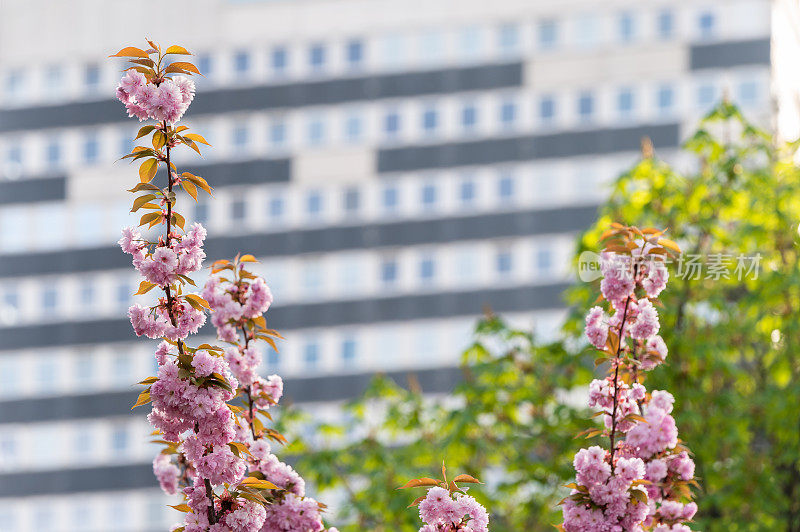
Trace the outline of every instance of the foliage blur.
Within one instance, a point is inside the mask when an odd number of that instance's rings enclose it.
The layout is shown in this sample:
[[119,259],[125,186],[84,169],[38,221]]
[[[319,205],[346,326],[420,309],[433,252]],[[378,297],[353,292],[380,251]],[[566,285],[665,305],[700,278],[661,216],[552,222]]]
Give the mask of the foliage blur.
[[[800,170],[794,161],[798,143],[779,143],[745,119],[734,105],[723,101],[707,115],[683,149],[697,161],[693,171],[682,174],[654,156],[645,144],[641,161],[616,181],[609,201],[600,209],[597,224],[578,238],[576,253],[600,250],[599,236],[613,222],[666,229],[687,255],[702,255],[702,261],[729,261],[728,275],[677,275],[679,264],[671,264],[671,281],[662,296],[661,333],[670,349],[666,363],[649,374],[646,387],[669,390],[676,398],[675,415],[682,439],[694,451],[701,491],[697,493],[699,509],[693,529],[709,531],[800,531],[800,271],[798,267],[798,223],[800,219]],[[595,370],[593,353],[582,338],[584,313],[597,301],[598,282],[574,285],[566,295],[571,311],[559,342],[541,345],[528,333],[508,328],[498,316],[487,316],[477,325],[475,343],[463,353],[463,380],[449,397],[424,397],[414,385],[407,390],[379,377],[365,395],[347,406],[349,422],[316,427],[324,436],[311,444],[295,444],[287,450],[296,455],[298,466],[319,489],[336,488],[346,495],[337,518],[343,531],[418,530],[416,510],[406,508],[414,495],[394,490],[409,478],[434,474],[445,459],[449,468],[476,476],[487,483],[469,491],[491,511],[491,531],[546,531],[561,520],[557,502],[569,492],[563,486],[572,476],[571,458],[586,442],[573,436],[596,423],[584,407],[585,387],[602,368]],[[760,254],[759,270],[739,279],[734,268],[739,255],[750,258]]]

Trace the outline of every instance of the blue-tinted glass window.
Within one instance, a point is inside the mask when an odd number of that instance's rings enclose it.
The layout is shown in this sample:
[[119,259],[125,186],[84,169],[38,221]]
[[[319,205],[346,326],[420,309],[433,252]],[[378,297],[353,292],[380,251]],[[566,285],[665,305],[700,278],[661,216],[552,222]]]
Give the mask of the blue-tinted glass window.
[[86,65],[84,72],[84,85],[88,93],[92,93],[96,92],[99,88],[100,82],[100,70],[99,65]]
[[382,262],[381,267],[381,281],[385,284],[392,284],[397,281],[398,273],[398,265],[395,259],[387,259]]
[[498,181],[498,196],[504,203],[512,200],[514,196],[515,186],[515,179],[513,175],[507,172],[506,174],[502,175]]
[[305,344],[304,349],[304,361],[306,368],[313,369],[317,367],[319,360],[319,345],[315,342],[310,342]]
[[579,95],[578,104],[578,112],[579,116],[582,121],[586,121],[591,120],[594,110],[594,99],[592,94],[588,92],[584,92]]
[[208,223],[209,215],[209,206],[205,199],[197,202],[194,207],[194,220],[199,223],[205,224]]
[[473,203],[476,195],[475,190],[475,182],[471,179],[466,179],[461,182],[459,189],[459,195],[460,201],[464,204],[469,204]]
[[697,102],[699,107],[704,108],[709,107],[713,104],[716,97],[716,90],[713,84],[703,84],[698,87],[697,92]]
[[513,126],[516,119],[516,104],[512,101],[506,101],[501,104],[500,109],[499,116],[501,125],[506,128]]
[[419,266],[419,273],[420,279],[424,282],[428,282],[432,281],[435,275],[435,263],[433,257],[425,257],[420,260]]
[[674,103],[674,90],[672,86],[668,85],[664,85],[659,88],[657,94],[657,103],[659,111],[663,113],[671,111],[673,107]]
[[118,306],[128,306],[131,301],[133,291],[130,284],[124,280],[123,282],[119,283],[116,290],[117,290],[116,298]]
[[426,208],[430,208],[434,206],[436,202],[437,191],[435,185],[430,183],[422,186],[421,192],[421,197],[420,197],[422,205]]
[[633,41],[635,37],[635,21],[632,13],[621,13],[618,20],[618,28],[620,41],[624,43],[628,43]]
[[271,63],[271,68],[274,74],[281,75],[286,72],[288,65],[288,52],[286,48],[282,46],[273,48],[270,59]]
[[93,164],[97,162],[99,157],[99,143],[98,138],[96,134],[92,133],[87,136],[84,143],[83,149],[84,161],[89,164]]
[[347,63],[350,68],[354,68],[356,69],[360,67],[363,61],[363,42],[359,40],[352,40],[347,43],[346,53]]
[[248,127],[244,125],[234,127],[232,135],[232,143],[235,150],[240,151],[246,149],[249,138],[249,132]]
[[315,216],[320,214],[322,210],[322,197],[320,193],[316,191],[312,191],[307,195],[306,202],[306,210],[309,215]]
[[428,108],[423,112],[422,121],[423,130],[429,134],[435,132],[438,125],[438,114],[435,108]]
[[59,66],[52,66],[47,68],[45,78],[45,87],[49,94],[57,94],[62,87],[63,79],[62,81],[63,71]]
[[309,63],[312,70],[317,72],[323,70],[325,66],[326,58],[326,50],[322,45],[318,44],[313,46],[309,49]]
[[269,200],[268,210],[269,216],[272,221],[277,221],[283,218],[285,209],[285,205],[284,201],[282,197],[274,197]]
[[92,305],[94,303],[94,299],[95,291],[93,283],[87,281],[81,284],[79,297],[81,305],[85,307]]
[[234,70],[237,76],[240,77],[246,76],[248,74],[250,67],[250,56],[248,52],[244,51],[240,51],[235,54],[234,59]]
[[341,358],[344,365],[349,366],[353,364],[356,358],[357,352],[357,348],[355,340],[351,338],[347,338],[342,341],[341,348]]
[[393,212],[397,209],[398,203],[398,191],[396,187],[392,186],[388,186],[383,189],[383,195],[382,201],[384,209],[389,212]]
[[22,70],[13,70],[6,75],[5,82],[5,91],[8,96],[15,97],[20,96],[20,95],[25,84],[25,77]]
[[344,196],[344,208],[348,213],[352,213],[358,211],[360,204],[360,194],[358,189],[353,187],[346,190]]
[[400,126],[400,118],[399,114],[395,111],[387,112],[384,118],[384,130],[387,136],[395,136],[399,132]]
[[714,14],[709,12],[704,12],[699,16],[698,23],[699,31],[701,38],[707,39],[713,37],[715,32],[716,20]]
[[558,37],[558,28],[557,23],[554,19],[541,20],[538,29],[538,40],[540,48],[545,49],[552,49],[557,45]]
[[461,119],[462,125],[465,130],[472,130],[475,126],[477,122],[477,111],[476,107],[472,104],[466,104],[462,107],[461,114]]
[[323,143],[325,138],[325,125],[322,118],[315,118],[309,121],[307,132],[309,145],[319,145]]
[[664,40],[672,38],[674,34],[674,16],[672,11],[665,10],[658,14],[657,23],[657,30],[659,38]]
[[285,145],[287,135],[286,126],[285,122],[281,121],[275,121],[270,125],[270,129],[269,133],[270,139],[271,144],[275,147],[281,147]]
[[204,78],[199,79],[207,79],[211,76],[213,72],[212,61],[210,54],[202,54],[198,56],[196,65],[199,71],[200,71]]
[[459,36],[459,46],[462,56],[469,58],[475,57],[480,53],[482,45],[480,28],[475,27],[471,27],[462,29]]
[[620,116],[624,117],[628,117],[632,113],[633,107],[633,94],[631,89],[627,88],[623,88],[618,92],[617,99],[617,109]]
[[537,269],[540,273],[545,274],[550,273],[553,266],[553,259],[551,250],[547,249],[538,249],[536,255],[536,265]]
[[498,43],[501,53],[508,55],[518,51],[519,45],[519,29],[517,24],[502,24],[498,31]]
[[247,211],[247,207],[246,202],[244,197],[236,197],[231,203],[230,208],[231,210],[230,215],[232,220],[238,222],[244,221],[246,217]]
[[18,309],[19,305],[19,295],[13,287],[11,287],[6,289],[3,298],[4,305],[14,309]]
[[273,349],[268,348],[267,357],[267,364],[271,371],[274,371],[278,369],[280,365],[280,357],[278,352]]
[[738,89],[738,99],[741,104],[747,105],[751,105],[756,103],[758,99],[758,84],[754,81],[745,81],[740,83]]
[[46,160],[48,167],[55,168],[59,166],[61,162],[61,147],[59,141],[56,139],[52,139],[47,143],[46,150]]
[[362,118],[359,114],[354,113],[348,116],[345,121],[345,136],[348,141],[356,141],[361,140],[363,123]]
[[18,144],[13,144],[7,148],[6,155],[6,160],[10,163],[14,165],[20,165],[22,162],[22,147]]
[[508,251],[502,251],[497,253],[495,260],[495,265],[496,271],[500,274],[507,274],[511,272],[513,264],[512,263],[512,254]]
[[554,98],[550,96],[545,96],[541,98],[539,108],[540,119],[543,123],[548,124],[553,122],[555,117],[556,110],[556,106]]

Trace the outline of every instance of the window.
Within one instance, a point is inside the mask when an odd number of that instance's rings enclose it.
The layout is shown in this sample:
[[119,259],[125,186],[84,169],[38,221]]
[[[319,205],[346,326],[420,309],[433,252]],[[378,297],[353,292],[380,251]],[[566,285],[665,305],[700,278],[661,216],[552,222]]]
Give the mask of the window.
[[346,366],[351,366],[354,364],[356,357],[356,341],[352,338],[347,338],[342,341],[341,348],[341,355],[342,363]]
[[422,186],[421,191],[420,200],[423,208],[427,209],[431,209],[435,206],[437,193],[436,187],[433,183],[429,183]]
[[754,81],[742,81],[738,87],[738,100],[743,105],[753,105],[757,103],[758,99],[758,84]]
[[304,347],[304,361],[306,368],[310,369],[314,369],[317,367],[319,360],[319,345],[315,342],[307,342]]
[[128,432],[125,426],[117,426],[112,429],[111,442],[111,446],[112,450],[116,453],[126,453],[128,446]]
[[287,133],[286,128],[286,123],[282,120],[276,120],[270,125],[270,129],[269,134],[271,144],[276,148],[279,148],[284,146],[286,142]]
[[284,201],[282,197],[278,196],[272,197],[269,201],[268,212],[269,210],[269,216],[272,222],[276,222],[281,221],[284,215]]
[[552,19],[548,19],[540,21],[538,29],[538,40],[540,48],[546,50],[555,48],[558,38],[558,29],[556,21]]
[[249,131],[247,125],[239,125],[233,128],[232,135],[232,144],[235,151],[240,152],[244,151],[246,148],[248,143]]
[[516,104],[512,101],[505,101],[500,105],[499,116],[500,122],[502,127],[507,129],[512,128],[516,119]]
[[200,77],[201,80],[205,80],[209,79],[213,71],[213,62],[210,54],[205,53],[198,56],[196,65],[199,71],[202,73],[203,77]]
[[132,131],[127,131],[122,134],[120,141],[120,155],[126,155],[131,153],[136,144],[134,137],[136,136],[136,132]]
[[507,203],[513,200],[515,185],[515,176],[509,172],[501,174],[501,175],[498,181],[498,196],[502,203]]
[[674,88],[670,85],[662,85],[657,92],[657,104],[659,112],[663,114],[666,114],[672,111],[674,103]]
[[276,371],[280,366],[280,357],[279,353],[270,347],[267,352],[267,364],[271,371]]
[[311,191],[313,192],[309,192],[306,198],[306,210],[310,217],[315,218],[319,216],[322,211],[322,197],[320,192],[316,191]]
[[471,27],[462,29],[459,36],[459,48],[462,56],[468,59],[477,57],[480,53],[482,44],[481,43],[481,36],[479,28],[475,27]]
[[598,41],[597,18],[596,16],[589,14],[579,15],[576,20],[577,30],[576,41],[579,46],[586,48],[590,48],[596,46]]
[[312,46],[309,50],[309,64],[313,72],[320,72],[325,69],[326,56],[326,52],[324,47],[320,44],[317,44]]
[[14,358],[6,356],[0,358],[0,396],[12,396],[17,393],[20,388],[20,380],[22,376],[20,373],[19,362]]
[[390,67],[395,67],[403,63],[405,54],[405,43],[403,37],[398,35],[389,35],[384,38],[382,50],[383,60],[384,64]]
[[84,161],[89,164],[93,164],[97,163],[99,155],[99,141],[96,133],[89,133],[84,141],[84,150],[83,148]]
[[130,304],[132,296],[133,291],[131,285],[126,281],[121,281],[118,285],[116,289],[116,301],[118,306],[122,307],[126,307]]
[[465,130],[469,131],[473,130],[476,125],[477,121],[477,110],[474,104],[468,103],[463,106],[461,112],[461,121],[462,125]]
[[81,457],[89,457],[93,455],[94,441],[93,427],[89,424],[81,423],[74,427],[74,438],[72,452],[73,455]]
[[397,280],[398,274],[398,265],[396,259],[386,259],[382,261],[381,266],[380,273],[381,277],[381,281],[386,285],[394,284]]
[[231,203],[230,208],[230,216],[233,222],[242,222],[246,219],[247,213],[247,205],[245,196],[239,195],[234,197]]
[[348,141],[353,142],[359,141],[362,135],[362,117],[356,113],[350,113],[345,120],[345,136]]
[[131,360],[127,353],[122,352],[115,355],[113,363],[113,379],[115,384],[119,386],[123,386],[127,387],[129,384],[131,372]]
[[99,66],[95,64],[91,64],[86,66],[84,70],[84,76],[83,78],[85,90],[91,94],[98,92],[100,85],[101,72]]
[[503,275],[507,275],[511,272],[512,268],[512,257],[511,252],[507,250],[497,252],[495,260],[495,267],[498,274]]
[[308,140],[309,144],[316,146],[320,145],[323,143],[325,135],[325,125],[321,117],[315,117],[309,121],[307,130]]
[[519,29],[517,25],[509,23],[501,25],[498,31],[498,47],[503,55],[511,55],[517,52],[519,48]]
[[438,114],[435,108],[429,107],[423,111],[422,122],[422,128],[426,134],[433,134],[438,126]]
[[706,83],[700,85],[697,90],[697,100],[698,106],[704,109],[708,107],[712,106],[716,98],[716,89],[714,85],[710,83]]
[[59,373],[57,370],[55,355],[41,355],[37,364],[36,379],[39,390],[48,393],[52,393],[53,389],[56,385],[56,380]]
[[419,274],[420,280],[424,283],[430,283],[434,279],[435,273],[435,264],[434,259],[430,256],[425,256],[420,260],[419,267]]
[[303,266],[302,273],[303,291],[306,296],[314,297],[318,297],[323,285],[323,275],[322,268],[319,262],[306,262]]
[[385,114],[384,120],[384,130],[388,138],[396,136],[400,129],[400,117],[397,111],[390,111]]
[[476,196],[475,189],[475,181],[471,178],[466,178],[460,183],[459,192],[459,199],[463,205],[469,205],[473,204]]
[[554,121],[556,110],[556,106],[554,98],[551,96],[543,96],[540,101],[539,109],[540,119],[543,124],[552,124]]
[[620,117],[627,118],[631,116],[633,108],[633,94],[631,88],[621,88],[617,95],[617,110]]
[[88,388],[92,381],[94,376],[94,371],[95,365],[92,358],[92,354],[87,352],[81,352],[77,354],[74,367],[74,377],[73,381],[83,389]]
[[54,169],[59,167],[61,163],[61,147],[58,139],[54,138],[49,140],[46,146],[46,159],[47,165],[50,169]]
[[16,69],[18,70],[13,70],[7,73],[5,79],[5,91],[7,95],[12,98],[16,98],[22,95],[25,82],[25,77],[22,70]]
[[271,55],[271,68],[274,75],[279,76],[285,75],[288,67],[288,53],[286,48],[282,46],[273,48]]
[[352,187],[345,190],[344,199],[344,210],[349,213],[353,213],[357,212],[359,208],[360,198],[359,189]]
[[363,59],[363,43],[359,40],[352,40],[346,44],[346,58],[348,66],[352,69],[360,69]]
[[421,61],[429,63],[440,61],[444,53],[444,38],[441,32],[433,31],[422,35],[419,42],[420,46],[420,56]]
[[578,104],[578,114],[581,121],[585,122],[591,120],[594,110],[594,102],[593,95],[588,92],[583,92],[579,95]]
[[46,69],[45,78],[45,87],[48,94],[53,95],[58,93],[63,90],[63,72],[60,66],[51,66]]
[[399,203],[398,198],[398,189],[394,186],[386,186],[383,190],[383,195],[382,201],[384,210],[387,212],[392,213],[396,211]]
[[209,219],[209,206],[205,199],[198,198],[198,202],[194,205],[194,220],[199,223],[207,224]]
[[714,14],[710,12],[704,12],[699,16],[698,23],[699,34],[702,39],[708,39],[713,37],[715,32],[715,28],[716,22]]
[[3,302],[4,306],[15,310],[19,308],[19,295],[14,287],[8,287],[5,291],[3,297]]
[[539,275],[543,276],[547,276],[552,274],[553,261],[552,250],[543,248],[537,250],[536,255],[536,267]]
[[657,24],[657,30],[659,38],[663,40],[667,40],[672,38],[674,34],[674,16],[672,12],[666,10],[658,13]]
[[10,165],[15,166],[20,166],[23,160],[22,147],[18,144],[12,144],[7,148],[6,155],[6,160]]
[[620,41],[624,43],[631,43],[635,38],[635,22],[634,17],[630,12],[626,12],[619,15],[618,24],[618,29]]
[[235,53],[234,60],[234,72],[238,78],[243,78],[247,76],[250,68],[250,56],[248,52],[244,51],[239,51]]
[[54,313],[57,307],[57,292],[54,286],[50,285],[43,288],[41,295],[41,303],[42,309],[45,314],[50,314]]
[[10,431],[6,431],[2,434],[0,434],[0,468],[5,465],[10,465],[16,463],[17,447],[17,443],[14,435]]

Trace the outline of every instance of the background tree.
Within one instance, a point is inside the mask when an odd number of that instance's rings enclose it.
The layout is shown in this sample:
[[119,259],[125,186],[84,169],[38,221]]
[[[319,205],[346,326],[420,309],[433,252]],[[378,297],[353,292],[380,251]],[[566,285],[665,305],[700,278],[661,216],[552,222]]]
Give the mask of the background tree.
[[[694,528],[709,531],[800,531],[800,274],[798,267],[798,223],[800,219],[800,171],[794,161],[798,144],[778,142],[746,120],[732,103],[722,102],[703,119],[699,128],[683,147],[698,163],[684,173],[655,158],[646,144],[642,160],[615,182],[610,199],[600,210],[596,225],[578,238],[576,253],[600,249],[599,236],[611,223],[666,228],[684,251],[683,259],[672,265],[670,289],[663,294],[662,332],[670,351],[666,363],[650,373],[647,388],[671,390],[682,406],[674,413],[682,437],[695,452],[700,490]],[[578,283],[565,296],[572,310],[559,342],[541,346],[527,333],[510,329],[496,316],[479,322],[475,343],[463,355],[464,380],[449,398],[423,398],[413,382],[409,392],[384,379],[377,380],[366,395],[349,405],[350,423],[322,427],[329,438],[290,448],[320,488],[339,487],[347,494],[341,519],[353,523],[342,530],[415,530],[416,519],[405,510],[406,501],[386,489],[436,467],[443,455],[450,467],[467,471],[488,483],[476,497],[492,512],[492,531],[547,530],[560,521],[556,502],[568,493],[572,457],[581,444],[572,435],[597,423],[588,419],[584,398],[571,392],[588,383],[597,372],[583,340],[583,310],[595,303],[597,286]]]

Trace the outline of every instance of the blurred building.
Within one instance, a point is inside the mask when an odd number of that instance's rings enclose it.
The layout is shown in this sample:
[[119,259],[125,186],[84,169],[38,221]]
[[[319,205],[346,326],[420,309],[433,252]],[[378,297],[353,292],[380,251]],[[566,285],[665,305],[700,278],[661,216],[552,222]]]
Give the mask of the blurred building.
[[112,97],[122,65],[105,57],[146,37],[192,49],[204,77],[185,121],[214,144],[203,161],[188,151],[175,162],[205,177],[215,188],[215,199],[195,205],[183,198],[178,208],[208,226],[208,259],[228,258],[238,251],[253,252],[277,299],[267,321],[288,336],[280,353],[267,353],[264,373],[281,372],[291,401],[329,405],[360,392],[374,371],[417,372],[425,391],[446,392],[458,376],[456,364],[476,318],[485,306],[549,335],[562,315],[560,293],[569,281],[573,235],[591,223],[612,179],[637,159],[641,137],[649,135],[660,155],[669,159],[698,118],[726,91],[751,113],[770,119],[770,3],[765,0],[546,1],[316,0],[153,2],[3,0],[0,4],[0,531],[164,531],[178,514],[167,508],[152,476],[145,409],[129,410],[137,392],[132,383],[154,373],[153,342],[134,338],[125,314],[139,280],[116,244],[121,227],[135,223],[126,189],[137,181],[136,168],[115,160],[130,150],[137,126]]

